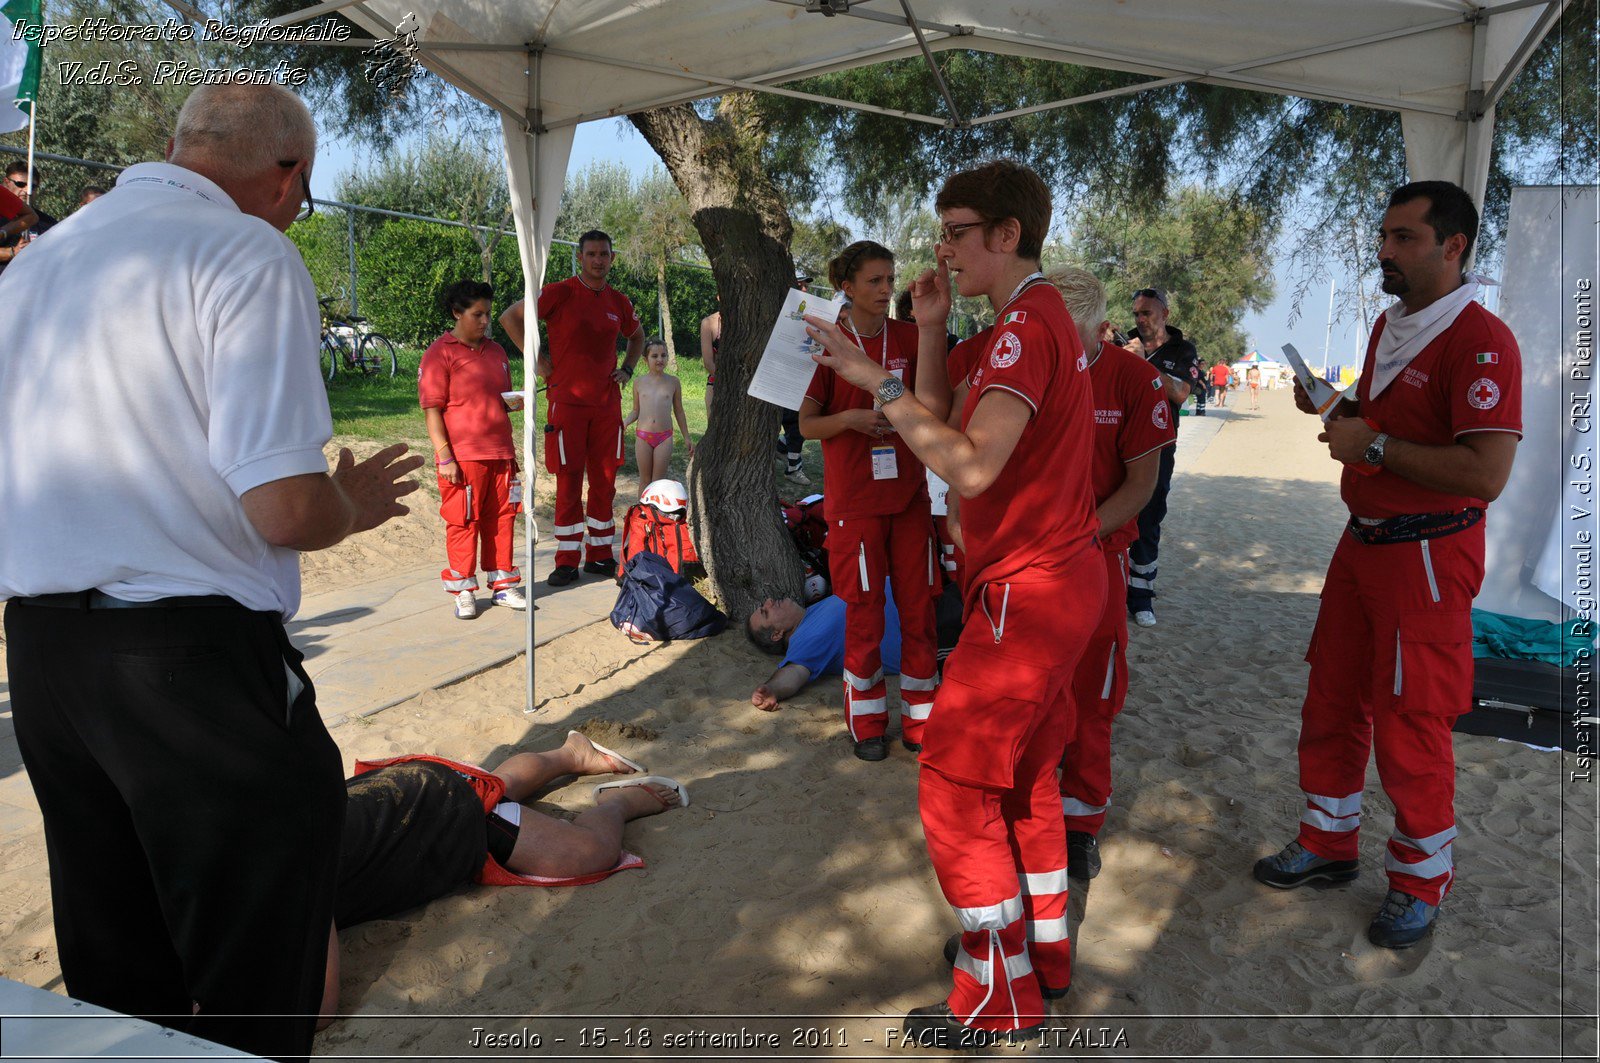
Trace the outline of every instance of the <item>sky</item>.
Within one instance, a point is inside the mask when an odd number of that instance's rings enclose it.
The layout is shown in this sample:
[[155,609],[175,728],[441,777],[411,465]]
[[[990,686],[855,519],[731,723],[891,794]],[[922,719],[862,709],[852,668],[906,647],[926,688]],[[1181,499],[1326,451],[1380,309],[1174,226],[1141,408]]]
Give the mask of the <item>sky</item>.
[[[1246,315],[1241,326],[1261,355],[1282,361],[1281,346],[1292,342],[1311,366],[1320,370],[1326,341],[1329,365],[1351,365],[1360,360],[1365,338],[1359,320],[1336,321],[1328,332],[1328,285],[1308,291],[1299,315],[1291,323],[1296,278],[1289,273],[1285,253],[1276,257],[1276,297],[1264,311]],[[582,124],[576,133],[568,174],[577,174],[595,162],[619,162],[638,177],[661,165],[654,152],[625,119],[609,119]],[[335,141],[322,144],[312,182],[315,197],[330,198],[341,174],[366,161],[348,142]],[[1339,269],[1335,278],[1341,290],[1347,289],[1352,280]],[[1388,302],[1368,303],[1369,318],[1375,316]],[[1366,279],[1370,281],[1377,268],[1374,260]],[[1173,324],[1182,327],[1181,317],[1174,317]],[[1200,351],[1201,359],[1208,359],[1207,351]]]

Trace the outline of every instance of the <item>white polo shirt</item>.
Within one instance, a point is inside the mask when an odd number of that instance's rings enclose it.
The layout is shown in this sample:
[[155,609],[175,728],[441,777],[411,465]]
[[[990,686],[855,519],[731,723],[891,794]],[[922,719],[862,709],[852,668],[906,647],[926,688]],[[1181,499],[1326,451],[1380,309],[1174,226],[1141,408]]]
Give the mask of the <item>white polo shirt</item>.
[[112,191],[60,223],[22,252],[0,278],[6,336],[0,347],[0,599],[94,588],[130,601],[212,593],[232,596],[248,608],[294,615],[300,601],[299,554],[267,544],[246,517],[239,497],[254,487],[289,476],[328,471],[322,448],[331,436],[331,417],[318,366],[319,319],[314,285],[294,244],[263,220],[243,214],[222,189],[197,173],[162,162],[127,168]]

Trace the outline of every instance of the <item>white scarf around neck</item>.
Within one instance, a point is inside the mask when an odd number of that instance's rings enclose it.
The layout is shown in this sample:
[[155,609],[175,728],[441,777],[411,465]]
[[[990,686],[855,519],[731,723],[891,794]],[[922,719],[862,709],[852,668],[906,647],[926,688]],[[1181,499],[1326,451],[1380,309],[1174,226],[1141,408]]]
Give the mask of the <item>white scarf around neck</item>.
[[1407,313],[1403,302],[1397,301],[1384,311],[1385,324],[1374,353],[1374,367],[1368,391],[1368,398],[1376,398],[1424,348],[1452,325],[1461,312],[1477,297],[1485,285],[1498,284],[1492,279],[1469,271],[1463,277],[1463,285],[1413,314]]

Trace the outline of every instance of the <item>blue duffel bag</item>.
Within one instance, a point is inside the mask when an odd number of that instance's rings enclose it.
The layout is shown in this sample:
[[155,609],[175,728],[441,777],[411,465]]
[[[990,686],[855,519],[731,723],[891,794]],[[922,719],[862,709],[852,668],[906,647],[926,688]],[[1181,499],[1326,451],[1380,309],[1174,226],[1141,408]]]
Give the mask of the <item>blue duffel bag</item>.
[[699,593],[659,554],[642,550],[629,558],[624,568],[618,598],[610,616],[612,624],[636,643],[662,642],[715,636],[726,628],[727,618]]

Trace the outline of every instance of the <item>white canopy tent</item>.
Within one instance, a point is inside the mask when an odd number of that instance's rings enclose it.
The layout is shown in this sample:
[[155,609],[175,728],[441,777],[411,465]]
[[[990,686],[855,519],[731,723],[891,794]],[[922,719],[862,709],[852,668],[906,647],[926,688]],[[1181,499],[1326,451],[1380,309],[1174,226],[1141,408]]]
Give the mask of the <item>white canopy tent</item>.
[[[1482,198],[1487,175],[1495,105],[1568,0],[1235,0],[1223,6],[1177,0],[327,0],[275,21],[287,25],[339,11],[383,40],[411,13],[420,28],[418,58],[436,74],[501,114],[510,187],[530,307],[543,272],[576,125],[740,89],[785,94],[945,127],[972,125],[1185,82],[1223,85],[1399,111],[1412,177],[1453,180]],[[1142,84],[1020,109],[981,114],[952,95],[937,72],[936,53],[951,50],[984,51],[1149,75]],[[948,114],[936,117],[821,97],[784,87],[806,76],[921,56],[943,92]],[[533,704],[533,613],[530,609],[526,707]],[[525,352],[537,353],[537,326],[529,313]],[[525,418],[526,454],[533,454],[533,417]]]

